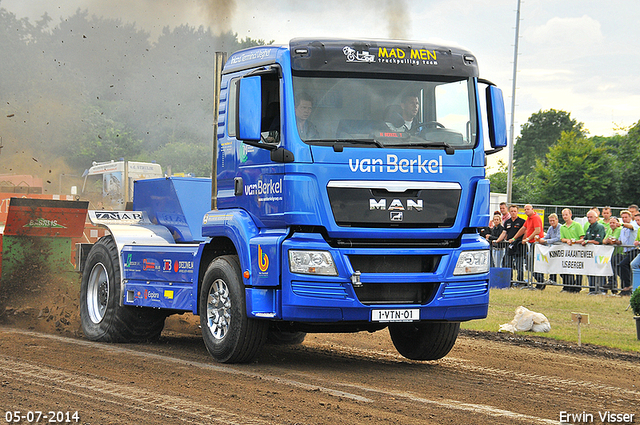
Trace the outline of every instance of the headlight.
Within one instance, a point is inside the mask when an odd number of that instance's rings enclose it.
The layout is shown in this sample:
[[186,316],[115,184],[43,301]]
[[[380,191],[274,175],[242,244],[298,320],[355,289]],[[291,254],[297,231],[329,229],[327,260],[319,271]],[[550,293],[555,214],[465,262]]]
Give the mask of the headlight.
[[328,251],[309,251],[289,250],[289,261],[290,271],[293,273],[314,274],[336,276],[338,275],[332,256]]
[[461,253],[459,257],[453,273],[455,275],[461,275],[485,273],[489,271],[489,250],[482,250],[478,251],[465,251]]

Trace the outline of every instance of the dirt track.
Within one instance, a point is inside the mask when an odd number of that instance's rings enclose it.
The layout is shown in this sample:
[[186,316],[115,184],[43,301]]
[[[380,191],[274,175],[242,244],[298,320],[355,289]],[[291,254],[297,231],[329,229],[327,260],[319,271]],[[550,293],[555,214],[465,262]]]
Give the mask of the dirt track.
[[[595,347],[578,348],[535,337],[464,332],[449,356],[437,362],[412,362],[398,355],[385,331],[374,333],[309,335],[301,346],[266,346],[256,362],[248,365],[223,365],[215,363],[204,349],[195,318],[186,315],[170,317],[159,342],[142,344],[99,344],[82,338],[77,315],[77,294],[66,285],[31,285],[0,304],[0,407],[5,421],[7,411],[41,411],[49,417],[51,412],[78,412],[80,423],[91,424],[230,424],[559,424],[562,414],[593,414],[593,423],[601,423],[599,412],[634,415],[632,423],[640,424],[640,354],[616,352]],[[589,421],[568,420],[572,423],[584,423]]]
[[386,333],[343,335],[310,335],[303,345],[290,347],[267,346],[256,362],[249,365],[220,365],[211,360],[193,326],[173,319],[172,328],[156,343],[124,345],[99,344],[79,338],[12,327],[0,327],[0,398],[3,410],[79,412],[80,423],[95,424],[124,423],[151,424],[205,423],[272,424],[515,424],[558,424],[561,411],[593,414],[598,424],[598,411],[634,414],[634,423],[638,423],[640,392],[640,362],[637,358],[617,359],[522,346],[474,337],[462,336],[448,357],[437,362],[420,363],[407,360],[397,355]]

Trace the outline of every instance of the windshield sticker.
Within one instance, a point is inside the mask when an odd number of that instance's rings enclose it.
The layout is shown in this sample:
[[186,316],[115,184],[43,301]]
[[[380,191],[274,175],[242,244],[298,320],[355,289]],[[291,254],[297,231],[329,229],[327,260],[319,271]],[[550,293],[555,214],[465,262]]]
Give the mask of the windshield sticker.
[[382,47],[378,49],[378,56],[365,50],[358,51],[346,45],[343,50],[347,62],[366,63],[374,63],[372,62],[395,64],[426,65],[438,65],[436,50],[420,49],[415,49],[411,48],[407,50],[400,48],[390,48]]
[[354,49],[348,46],[344,46],[343,51],[344,55],[346,56],[347,62],[375,62],[375,55],[372,55],[367,51],[358,52]]
[[435,174],[443,174],[442,156],[439,156],[438,159],[423,159],[420,154],[414,159],[400,158],[396,155],[392,154],[387,155],[386,165],[383,164],[383,160],[379,158],[372,159],[366,158],[349,158],[349,167],[352,172],[373,172],[402,173]]
[[252,50],[247,52],[243,52],[235,55],[230,58],[229,64],[232,65],[248,61],[260,60],[264,60],[268,58],[272,55],[275,55],[275,51],[271,49],[260,49],[256,50]]

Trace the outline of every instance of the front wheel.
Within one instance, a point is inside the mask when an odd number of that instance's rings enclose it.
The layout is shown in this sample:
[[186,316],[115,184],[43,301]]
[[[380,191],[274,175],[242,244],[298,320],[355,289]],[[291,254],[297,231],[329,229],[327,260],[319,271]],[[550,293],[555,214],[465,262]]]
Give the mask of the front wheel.
[[245,296],[238,256],[222,256],[213,260],[205,273],[199,296],[199,312],[203,338],[206,348],[215,360],[222,363],[245,363],[253,360],[266,340],[269,322],[247,318],[246,312]]
[[447,355],[454,345],[460,328],[460,323],[438,322],[434,323],[426,322],[420,323],[411,323],[393,324],[389,325],[389,332],[394,345],[400,354],[407,358],[414,360],[437,360]]

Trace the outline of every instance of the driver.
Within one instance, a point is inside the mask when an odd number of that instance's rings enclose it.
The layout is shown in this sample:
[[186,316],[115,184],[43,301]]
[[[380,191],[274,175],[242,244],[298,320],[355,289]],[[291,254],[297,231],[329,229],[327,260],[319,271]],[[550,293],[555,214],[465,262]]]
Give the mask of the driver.
[[319,134],[316,127],[309,119],[313,110],[313,101],[311,96],[308,93],[304,92],[296,97],[295,102],[295,112],[298,131],[301,138],[305,140],[308,139],[318,138]]
[[419,108],[419,99],[417,93],[407,92],[401,98],[400,110],[390,111],[389,115],[385,120],[388,127],[395,132],[411,132],[411,129],[415,131],[418,127],[418,120],[417,116]]

